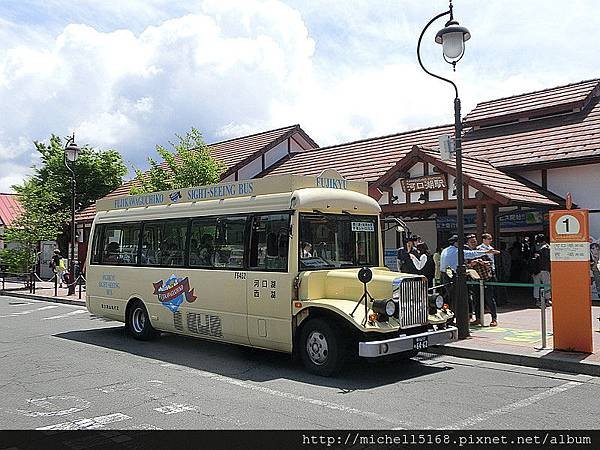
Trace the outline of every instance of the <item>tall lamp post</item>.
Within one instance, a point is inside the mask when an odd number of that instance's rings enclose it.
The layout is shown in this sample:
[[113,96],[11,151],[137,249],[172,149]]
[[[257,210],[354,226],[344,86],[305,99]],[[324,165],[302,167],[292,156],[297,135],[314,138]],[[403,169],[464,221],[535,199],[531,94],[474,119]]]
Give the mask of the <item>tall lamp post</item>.
[[68,295],[72,295],[75,294],[75,249],[76,241],[75,214],[76,186],[74,169],[76,160],[81,149],[75,144],[74,132],[72,136],[67,138],[64,151],[64,162],[71,175],[71,240],[70,263],[70,277],[69,282]]
[[464,27],[459,26],[458,22],[454,20],[452,0],[449,0],[449,10],[439,14],[429,21],[422,31],[418,41],[417,50],[417,58],[422,69],[431,76],[446,82],[453,86],[455,93],[454,105],[455,121],[456,192],[457,202],[458,261],[457,272],[457,283],[455,291],[456,297],[456,313],[459,339],[469,337],[469,311],[467,298],[466,271],[464,256],[464,210],[461,137],[462,130],[460,104],[457,86],[453,81],[435,74],[426,69],[421,61],[420,48],[422,39],[429,26],[438,19],[449,14],[449,19],[444,28],[436,33],[435,42],[442,45],[444,60],[452,65],[454,71],[456,63],[464,56],[465,43],[471,36],[469,31]]

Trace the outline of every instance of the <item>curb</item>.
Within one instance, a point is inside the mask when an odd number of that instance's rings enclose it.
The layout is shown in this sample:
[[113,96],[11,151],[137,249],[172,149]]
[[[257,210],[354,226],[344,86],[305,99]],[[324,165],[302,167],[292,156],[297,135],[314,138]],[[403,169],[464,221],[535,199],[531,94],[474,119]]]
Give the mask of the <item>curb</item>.
[[10,291],[0,291],[0,295],[34,300],[50,302],[57,303],[68,304],[82,306],[86,306],[85,300],[73,299],[74,300],[58,297],[53,297],[45,296],[34,294],[18,292]]
[[476,349],[463,348],[448,346],[434,346],[427,349],[429,353],[493,362],[503,363],[555,371],[564,372],[594,376],[600,376],[600,365],[554,358],[535,357],[515,354]]

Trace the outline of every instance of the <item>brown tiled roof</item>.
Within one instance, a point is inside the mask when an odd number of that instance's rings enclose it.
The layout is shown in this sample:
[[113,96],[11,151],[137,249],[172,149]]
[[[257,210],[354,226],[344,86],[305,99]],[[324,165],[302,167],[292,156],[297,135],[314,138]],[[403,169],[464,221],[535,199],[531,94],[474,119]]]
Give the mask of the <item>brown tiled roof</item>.
[[437,140],[440,135],[447,134],[453,134],[453,126],[449,125],[435,127],[400,133],[387,136],[367,139],[328,147],[324,147],[295,154],[290,158],[286,158],[268,170],[268,175],[285,174],[307,175],[314,176],[326,169],[335,169],[344,177],[351,180],[374,181],[383,175],[389,168],[394,166],[415,144],[434,148],[438,147]]
[[583,109],[595,94],[600,91],[600,79],[594,79],[557,87],[478,103],[474,109],[464,117],[463,122],[469,126],[474,125],[483,126],[509,122],[527,118],[534,118],[539,116]]
[[13,221],[23,212],[23,208],[18,200],[17,195],[13,194],[0,193],[0,225],[10,226]]
[[[214,158],[224,163],[226,167],[226,171],[222,175],[223,178],[227,176],[254,158],[259,154],[266,151],[284,141],[293,134],[298,133],[312,146],[318,147],[318,144],[303,131],[299,124],[294,125],[219,142],[208,144]],[[95,205],[91,205],[77,213],[76,218],[77,222],[91,222],[95,216],[96,210]],[[135,180],[129,180],[104,197],[111,197],[129,194],[131,187],[135,184]]]
[[304,138],[315,147],[319,147],[300,127],[300,125],[295,125],[232,139],[220,142],[209,144],[211,150],[214,157],[225,164],[227,171],[223,174],[226,176],[247,162],[247,160],[254,159],[255,156],[268,148],[272,148],[285,140],[296,132],[301,133]]
[[495,166],[505,170],[534,168],[557,163],[561,165],[574,164],[594,160],[600,160],[600,104],[596,98],[588,109],[578,113],[521,123],[509,126],[471,131],[466,134],[463,140],[463,148],[465,153],[471,156],[486,159]]
[[[463,164],[463,174],[465,183],[473,187],[502,204],[558,206],[558,202],[553,200],[557,197],[553,194],[548,195],[541,189],[534,189],[499,170],[486,161],[468,156],[464,156],[462,160]],[[385,180],[396,171],[404,171],[414,164],[415,160],[425,161],[435,165],[444,171],[455,176],[456,172],[455,160],[441,160],[439,152],[418,146],[414,146],[409,153],[392,168],[388,172],[381,180]]]

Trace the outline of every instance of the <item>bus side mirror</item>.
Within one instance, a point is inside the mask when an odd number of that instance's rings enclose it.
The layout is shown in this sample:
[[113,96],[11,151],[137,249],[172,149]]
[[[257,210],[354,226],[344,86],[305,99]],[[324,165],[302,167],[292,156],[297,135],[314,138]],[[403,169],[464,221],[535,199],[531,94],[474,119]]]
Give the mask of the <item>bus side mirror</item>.
[[359,270],[358,274],[358,278],[361,283],[366,284],[370,282],[372,278],[372,273],[371,269],[367,267],[364,267]]

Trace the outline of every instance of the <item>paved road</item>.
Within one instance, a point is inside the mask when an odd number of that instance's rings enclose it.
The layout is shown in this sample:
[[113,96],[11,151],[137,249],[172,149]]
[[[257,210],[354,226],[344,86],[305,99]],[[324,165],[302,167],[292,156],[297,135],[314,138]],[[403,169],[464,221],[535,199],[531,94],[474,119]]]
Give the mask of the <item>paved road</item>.
[[82,307],[0,296],[0,421],[2,428],[29,429],[337,429],[445,428],[458,429],[539,429],[548,428],[575,429],[598,428],[600,379],[587,376],[552,373],[515,366],[480,362],[427,354],[405,363],[364,363],[350,366],[341,377],[326,379],[307,374],[286,355],[203,341],[179,336],[165,335],[153,342],[138,342],[126,335],[121,324],[93,317]]

